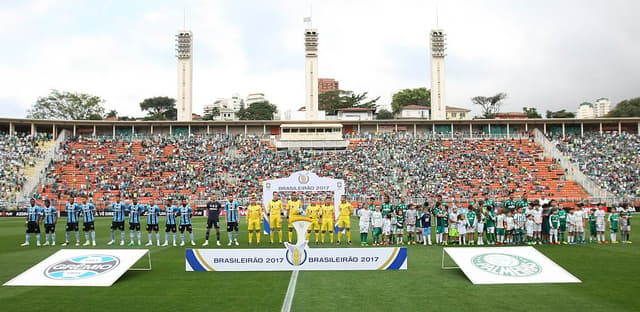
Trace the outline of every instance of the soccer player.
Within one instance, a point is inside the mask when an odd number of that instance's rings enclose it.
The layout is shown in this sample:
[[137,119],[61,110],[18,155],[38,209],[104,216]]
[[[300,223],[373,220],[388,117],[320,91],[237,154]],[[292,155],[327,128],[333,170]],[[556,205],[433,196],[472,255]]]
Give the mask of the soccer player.
[[209,202],[206,204],[207,214],[208,215],[207,226],[205,241],[202,246],[207,246],[209,243],[209,239],[211,228],[215,228],[216,234],[216,241],[217,246],[221,246],[220,239],[220,234],[219,217],[220,213],[223,209],[221,204],[212,197],[211,197]]
[[73,196],[66,205],[67,221],[65,236],[65,243],[62,244],[62,246],[67,246],[70,242],[70,233],[71,231],[75,232],[76,243],[75,246],[80,246],[79,228],[78,224],[79,220],[79,215],[82,210],[81,206],[75,202]]
[[393,206],[390,202],[390,196],[387,194],[385,194],[384,197],[384,201],[381,205],[381,212],[384,218],[386,215],[391,214],[393,211]]
[[375,207],[375,199],[374,197],[370,197],[368,203],[368,207],[367,207],[372,213],[376,210]]
[[272,200],[268,204],[267,216],[269,217],[269,225],[271,230],[270,235],[270,243],[273,245],[276,231],[278,235],[279,243],[282,244],[282,220],[281,213],[282,215],[283,204],[279,197],[277,192],[273,192],[273,196]]
[[448,245],[447,244],[447,221],[446,211],[440,208],[440,202],[436,202],[433,214],[435,215],[436,219],[436,244]]
[[507,215],[509,211],[513,211],[515,210],[517,206],[517,202],[514,200],[514,196],[512,191],[509,195],[509,197],[504,203],[504,210],[505,208]]
[[605,236],[605,216],[606,218],[605,210],[606,208],[604,204],[600,204],[598,208],[594,211],[594,214],[596,222],[596,228],[598,239],[598,244],[607,243]]
[[165,222],[165,240],[163,246],[168,246],[168,242],[169,232],[172,232],[173,244],[174,247],[177,246],[176,241],[176,230],[177,232],[176,223],[176,215],[178,211],[178,208],[172,204],[172,200],[167,198],[167,202],[165,206],[166,221]]
[[235,245],[239,245],[238,240],[238,233],[239,211],[239,201],[234,200],[232,196],[229,196],[227,201],[224,206],[224,210],[226,214],[227,229],[228,239],[228,246],[232,246],[232,234],[234,234],[235,241]]
[[633,242],[630,240],[631,224],[631,220],[633,217],[633,213],[635,210],[635,208],[630,204],[626,204],[625,202],[624,206],[626,207],[625,213],[626,211],[626,217],[628,222],[627,227],[627,243],[630,244]]
[[193,213],[193,209],[188,205],[187,201],[184,197],[180,206],[179,207],[179,212],[180,219],[179,228],[181,240],[180,246],[185,246],[185,236],[184,234],[185,228],[189,233],[191,245],[195,246],[193,230],[192,229],[191,218]]
[[52,205],[50,199],[44,199],[44,208],[42,208],[42,211],[44,219],[45,236],[45,240],[44,247],[49,245],[49,239],[51,236],[51,245],[54,246],[56,245],[56,239],[55,226],[57,222],[57,212],[56,208]]
[[248,235],[248,244],[251,245],[252,243],[252,239],[254,231],[256,235],[256,243],[259,244],[261,239],[260,226],[261,221],[263,212],[261,207],[256,203],[255,197],[251,197],[249,207],[248,205],[247,211]]
[[341,198],[341,202],[339,205],[339,211],[338,228],[339,228],[337,244],[341,244],[341,240],[343,232],[343,230],[346,230],[347,242],[350,246],[351,244],[350,217],[352,213],[353,208],[351,204],[346,200],[346,196],[342,194]]
[[487,241],[488,245],[495,245],[496,241],[496,215],[494,211],[493,207],[485,203],[486,211],[485,215],[487,232]]
[[558,232],[560,224],[559,214],[558,213],[558,209],[554,209],[549,219],[550,225],[550,244],[556,244],[556,245],[560,244],[558,241]]
[[36,234],[36,245],[41,247],[40,238],[40,224],[42,213],[40,207],[36,203],[35,198],[30,198],[30,204],[27,208],[27,221],[26,226],[27,226],[25,238],[25,242],[20,246],[30,246],[30,234],[32,233]]
[[466,219],[468,224],[467,229],[467,233],[468,237],[467,239],[467,243],[471,245],[474,245],[475,239],[475,235],[477,223],[477,214],[472,204],[470,204],[469,207],[468,211],[466,215]]
[[125,213],[127,209],[125,203],[121,202],[120,195],[116,195],[116,202],[112,204],[112,208],[113,216],[111,227],[111,239],[108,243],[108,245],[112,245],[115,241],[115,230],[119,230],[121,235],[121,240],[120,245],[123,246],[124,244],[124,236],[125,238],[124,225]]
[[392,213],[388,214],[383,217],[382,228],[382,236],[383,244],[385,245],[389,245],[389,241],[391,240],[390,235],[391,237],[391,223]]
[[623,243],[627,243],[628,227],[628,221],[629,221],[627,217],[626,211],[622,211],[621,213],[620,211],[620,219],[619,217],[620,222],[621,242]]
[[153,246],[152,237],[152,232],[155,232],[157,246],[160,246],[159,219],[160,213],[160,209],[159,205],[162,203],[159,199],[156,204],[149,204],[146,209],[147,219],[147,227],[146,229],[148,233],[148,243],[144,246]]
[[83,229],[85,236],[85,242],[82,246],[89,246],[90,242],[90,234],[91,236],[92,245],[96,246],[95,224],[94,226],[95,219],[95,207],[91,199],[87,204],[87,200],[85,196],[81,207],[83,219]]
[[137,202],[139,201],[135,197],[132,202],[128,207],[129,217],[130,242],[127,246],[134,246],[134,230],[137,238],[138,246],[141,246],[141,234],[140,217],[144,212],[145,208],[143,204]]
[[425,203],[421,214],[419,218],[420,227],[422,228],[423,244],[427,246],[427,243],[432,246],[431,233],[431,214],[429,211],[428,205]]
[[608,219],[610,230],[611,243],[615,244],[619,243],[617,240],[616,236],[619,228],[619,215],[616,209],[617,208],[612,207]]
[[359,229],[360,234],[361,246],[367,246],[368,244],[368,235],[369,229],[371,225],[371,211],[367,208],[360,208],[357,213],[359,217]]
[[598,240],[597,236],[598,236],[596,228],[596,218],[595,213],[596,209],[591,209],[589,214],[588,215],[589,224],[590,232],[590,243],[594,243]]
[[309,243],[310,241],[311,233],[312,229],[315,233],[315,243],[319,245],[319,237],[320,225],[319,220],[321,212],[321,207],[313,201],[306,207],[305,215],[311,219],[311,223],[307,230],[306,238]]
[[415,244],[415,240],[416,224],[418,217],[418,212],[414,204],[409,204],[408,209],[406,213],[405,219],[406,219],[407,226],[408,244]]
[[382,229],[383,219],[380,207],[376,206],[374,207],[375,211],[371,213],[371,220],[373,227],[373,246],[377,246],[380,245],[381,241],[380,242],[380,237],[382,233]]
[[291,199],[287,202],[288,226],[288,241],[291,242],[293,241],[293,233],[294,231],[293,224],[289,221],[293,218],[301,216],[303,207],[302,201],[298,199],[297,194],[293,193],[290,198]]
[[404,243],[403,240],[405,220],[405,216],[404,211],[406,211],[402,209],[398,209],[396,210],[395,219],[395,223],[396,227],[395,228],[396,242],[401,245],[405,244]]
[[321,240],[324,245],[325,241],[326,232],[329,232],[330,242],[332,244],[334,243],[335,211],[334,205],[332,203],[332,198],[328,195],[324,204],[321,209],[322,217],[322,223],[321,227],[322,235]]
[[559,242],[563,244],[567,244],[567,242],[565,239],[565,233],[567,229],[567,214],[565,210],[563,209],[559,209],[558,211],[559,225],[558,232],[559,230]]

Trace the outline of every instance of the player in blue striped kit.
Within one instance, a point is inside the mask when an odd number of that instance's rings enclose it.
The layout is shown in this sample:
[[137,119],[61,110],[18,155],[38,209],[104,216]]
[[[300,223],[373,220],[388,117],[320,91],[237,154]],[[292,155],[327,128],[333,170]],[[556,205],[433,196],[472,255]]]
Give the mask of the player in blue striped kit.
[[125,233],[124,232],[124,225],[125,213],[127,210],[126,203],[121,202],[119,194],[116,197],[116,202],[112,204],[111,208],[113,213],[113,216],[111,228],[111,239],[108,243],[108,245],[112,245],[114,243],[115,235],[115,229],[119,230],[121,235],[121,240],[120,245],[123,246],[124,244]]
[[137,199],[134,198],[132,203],[128,206],[129,217],[130,242],[128,246],[134,246],[134,230],[137,237],[138,246],[141,246],[141,235],[140,216],[144,213],[145,209],[144,205],[137,202]]
[[50,245],[49,239],[51,236],[51,245],[54,246],[56,245],[56,239],[55,226],[57,222],[57,211],[55,207],[51,205],[50,199],[44,199],[44,206],[42,209],[44,219],[45,235],[45,241],[44,246]]
[[172,205],[172,200],[168,198],[165,208],[166,217],[165,228],[165,243],[161,246],[168,246],[168,242],[169,232],[172,232],[173,242],[173,246],[176,246],[176,213],[178,208]]
[[95,218],[95,207],[91,199],[87,204],[87,199],[83,197],[82,209],[83,225],[83,229],[85,236],[85,242],[82,246],[88,246],[90,243],[90,233],[91,235],[92,245],[96,247],[95,224],[94,226]]
[[179,209],[180,223],[179,228],[181,239],[180,247],[185,245],[185,238],[184,234],[185,228],[189,233],[190,238],[191,242],[191,245],[196,245],[194,241],[194,235],[192,229],[191,218],[193,210],[188,204],[186,199],[182,199],[181,207],[180,205]]
[[239,203],[235,200],[230,195],[227,201],[224,206],[224,210],[226,214],[227,227],[228,237],[228,246],[232,246],[232,231],[236,235],[234,236],[235,240],[235,245],[239,245],[238,240],[238,233],[239,211]]
[[35,199],[32,198],[30,201],[30,205],[27,208],[27,228],[25,236],[25,242],[20,246],[29,246],[30,242],[30,234],[32,233],[36,234],[36,242],[37,246],[40,246],[40,221],[42,214],[40,207],[35,203]]
[[162,203],[158,199],[157,204],[153,205],[148,205],[146,209],[147,217],[147,221],[148,243],[144,246],[153,246],[152,237],[152,231],[155,231],[157,246],[160,246],[159,220],[160,212],[159,204]]
[[62,246],[67,246],[70,242],[70,232],[75,232],[76,243],[75,246],[80,246],[79,225],[78,227],[79,220],[79,216],[82,210],[82,206],[76,203],[72,196],[66,206],[67,222],[65,236],[65,243],[62,244]]

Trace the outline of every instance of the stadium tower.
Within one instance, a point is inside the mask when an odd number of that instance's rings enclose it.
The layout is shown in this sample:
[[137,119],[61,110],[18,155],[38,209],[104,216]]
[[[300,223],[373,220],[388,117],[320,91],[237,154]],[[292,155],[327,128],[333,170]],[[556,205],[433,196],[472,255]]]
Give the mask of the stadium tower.
[[178,60],[178,90],[177,113],[177,121],[192,121],[192,81],[193,71],[192,50],[193,36],[191,31],[187,30],[181,30],[176,35],[176,56]]
[[308,17],[304,19],[307,23],[307,27],[305,30],[305,114],[307,120],[318,120],[318,40],[318,30],[311,27],[311,18]]
[[444,63],[446,44],[446,35],[442,29],[433,29],[430,34],[431,52],[431,120],[446,120],[446,108],[445,85],[445,61]]

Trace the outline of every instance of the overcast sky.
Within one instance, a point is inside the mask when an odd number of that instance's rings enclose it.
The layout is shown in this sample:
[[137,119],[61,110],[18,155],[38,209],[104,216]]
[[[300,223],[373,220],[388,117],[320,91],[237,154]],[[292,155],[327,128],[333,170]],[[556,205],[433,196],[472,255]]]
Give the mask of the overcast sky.
[[[309,0],[187,0],[183,1],[137,0],[0,0],[0,117],[23,117],[36,99],[54,89],[83,92],[104,97],[107,110],[116,109],[120,115],[143,116],[138,104],[149,96],[177,96],[176,60],[174,54],[174,33],[183,27],[183,12],[186,7],[186,27],[194,32],[194,113],[201,113],[204,104],[238,93],[245,98],[248,93],[261,92],[281,110],[296,109],[304,104],[304,17],[309,15]],[[614,104],[640,94],[640,0],[543,0],[441,1],[438,5],[440,27],[447,32],[446,83],[447,105],[471,108],[470,97],[505,92],[509,95],[502,111],[521,111],[523,106],[537,107],[539,111],[564,109],[575,111],[579,103],[607,96]],[[338,79],[342,88],[381,97],[380,105],[388,107],[393,93],[400,89],[429,86],[428,32],[437,25],[435,0],[316,0],[313,4],[313,26],[319,30],[319,76]]]

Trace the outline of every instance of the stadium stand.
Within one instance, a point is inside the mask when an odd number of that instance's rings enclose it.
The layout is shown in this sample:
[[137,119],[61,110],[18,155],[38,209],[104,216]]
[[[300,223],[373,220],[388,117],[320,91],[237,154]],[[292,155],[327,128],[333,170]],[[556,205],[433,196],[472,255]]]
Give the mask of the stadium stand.
[[144,200],[186,195],[192,200],[203,200],[212,195],[219,197],[233,195],[243,199],[261,191],[261,180],[283,177],[300,170],[314,170],[318,175],[344,179],[352,200],[361,201],[370,196],[381,197],[384,192],[396,197],[403,195],[417,200],[440,195],[463,202],[489,196],[498,199],[506,198],[511,191],[517,196],[527,194],[530,200],[544,196],[575,202],[584,200],[589,197],[578,183],[564,180],[564,171],[550,159],[541,156],[541,148],[531,140],[524,139],[450,140],[435,139],[430,136],[412,135],[400,133],[384,133],[376,135],[366,134],[352,138],[348,149],[340,152],[306,151],[277,152],[257,136],[223,134],[185,137],[151,137],[140,140],[72,137],[63,143],[61,159],[50,166],[48,174],[54,183],[42,186],[41,195],[64,201],[71,196],[91,195],[98,202],[111,200],[115,194],[120,193],[129,198],[138,197]]
[[35,173],[29,172],[29,169],[35,167],[37,161],[44,157],[44,152],[41,146],[49,141],[50,137],[45,134],[32,135],[20,134],[14,135],[0,134],[0,198],[3,202],[14,200],[16,193],[20,192],[28,176]]
[[599,184],[603,188],[623,198],[640,197],[640,136],[632,134],[611,132],[612,133],[589,133],[582,137],[574,135],[569,135],[565,139],[555,138],[558,148],[569,157],[571,161],[579,165],[580,170]]

